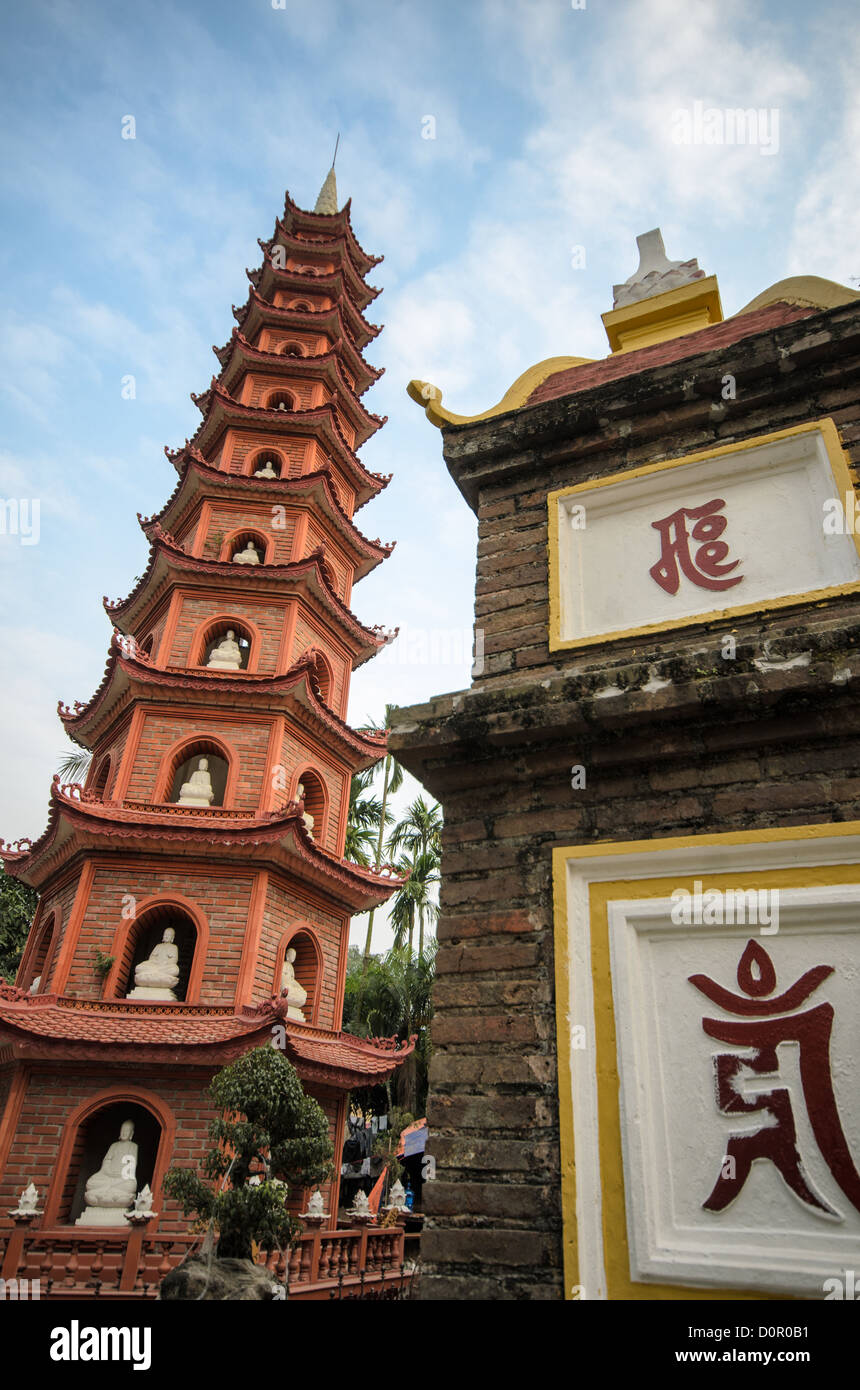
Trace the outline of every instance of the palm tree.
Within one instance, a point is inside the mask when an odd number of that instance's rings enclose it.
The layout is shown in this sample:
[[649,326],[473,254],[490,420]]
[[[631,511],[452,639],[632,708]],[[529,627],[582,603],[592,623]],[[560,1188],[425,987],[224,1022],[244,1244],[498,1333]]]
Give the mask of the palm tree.
[[403,820],[399,822],[389,838],[388,847],[390,852],[407,851],[398,863],[398,872],[408,871],[410,876],[396,896],[390,918],[395,934],[395,945],[401,944],[408,930],[409,952],[411,956],[416,914],[419,928],[419,958],[424,953],[424,925],[435,922],[440,911],[432,890],[440,881],[442,813],[438,804],[430,804],[420,795],[409,807]]
[[439,914],[439,906],[431,890],[441,881],[438,871],[439,858],[432,848],[424,853],[414,852],[412,856],[400,859],[396,865],[398,873],[410,875],[395,896],[389,920],[394,933],[394,950],[401,950],[408,933],[408,956],[412,958],[414,929],[417,916],[419,931],[418,959],[424,956],[425,926],[435,922]]
[[[374,868],[379,871],[383,861],[383,848],[386,825],[390,822],[390,814],[387,809],[389,796],[395,794],[402,785],[404,770],[391,753],[386,753],[383,765],[383,783]],[[371,720],[360,732],[381,732],[391,728],[391,718],[396,706],[386,703],[383,722],[379,724]],[[370,956],[375,908],[370,909],[364,953],[365,968]]]
[[[344,858],[363,867],[370,867],[372,860],[372,852],[378,841],[378,829],[382,819],[382,804],[379,798],[364,795],[372,777],[373,769],[367,769],[354,775],[351,782],[349,807],[344,852]],[[390,823],[393,818],[386,811],[386,820]]]

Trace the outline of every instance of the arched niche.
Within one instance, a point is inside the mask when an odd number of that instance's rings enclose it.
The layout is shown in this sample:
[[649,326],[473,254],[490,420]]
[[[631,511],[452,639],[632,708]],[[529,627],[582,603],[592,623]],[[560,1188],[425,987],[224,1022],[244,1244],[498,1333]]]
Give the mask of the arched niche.
[[195,1002],[202,973],[208,935],[203,917],[172,899],[164,899],[139,908],[135,917],[120,926],[113,947],[114,963],[106,983],[106,998],[127,999],[135,986],[135,973],[138,965],[150,957],[154,948],[163,940],[165,929],[172,929],[178,955],[179,979],[173,989],[177,1002]]
[[209,669],[228,669],[248,670],[251,661],[254,645],[254,635],[248,625],[243,621],[226,615],[206,624],[193,645],[193,663],[208,669],[210,662],[219,660],[216,651],[232,632],[232,642],[238,646],[240,663],[239,667],[213,666]]
[[280,355],[291,357],[305,357],[307,354],[307,348],[297,341],[292,340],[281,343],[278,349]]
[[23,955],[17,981],[19,987],[30,992],[44,993],[59,939],[61,918],[58,911],[54,910],[46,914],[43,920],[37,926],[31,940]]
[[281,938],[276,956],[276,968],[273,993],[277,996],[281,991],[284,965],[287,949],[294,949],[297,955],[292,963],[296,980],[306,991],[307,997],[302,1009],[306,1023],[314,1024],[318,1021],[324,971],[324,958],[321,945],[315,930],[307,923],[302,922],[292,926]]
[[[161,1185],[172,1151],[176,1124],[169,1109],[142,1088],[116,1086],[86,1102],[70,1115],[62,1137],[52,1185],[46,1201],[44,1225],[73,1225],[84,1209],[84,1194],[88,1180],[100,1167],[111,1144],[119,1139],[122,1124],[129,1119],[134,1126],[133,1142],[137,1144],[135,1179],[137,1192],[147,1185],[152,1189],[156,1211],[161,1204]],[[98,1227],[77,1227],[97,1234]],[[125,1222],[118,1229],[133,1230]]]
[[95,765],[95,769],[91,784],[88,790],[97,796],[105,797],[111,773],[112,761],[110,754],[105,754]]
[[297,404],[295,394],[281,387],[268,394],[265,404],[265,409],[272,411],[280,411],[291,412],[296,410]]
[[323,653],[318,650],[315,653],[315,669],[314,674],[320,690],[320,695],[323,701],[327,706],[331,707],[334,676],[332,666]]
[[202,736],[184,742],[168,756],[158,784],[160,793],[156,797],[156,801],[178,803],[184,785],[188,784],[193,774],[198,771],[200,759],[205,759],[214,795],[209,806],[224,806],[228,800],[228,792],[231,788],[231,763],[229,753],[221,743],[209,737]]
[[313,312],[313,305],[309,302],[305,300],[297,300],[292,302],[289,306],[292,310],[297,310],[301,312]]
[[253,561],[237,558],[249,554],[249,547],[253,547],[258,557],[257,564],[266,564],[269,555],[270,544],[266,537],[259,531],[250,529],[244,529],[233,533],[225,539],[222,549],[221,560],[239,565],[250,563],[253,567]]
[[272,473],[277,477],[284,477],[285,469],[284,460],[278,451],[269,448],[257,451],[250,457],[247,472],[250,476],[261,477],[270,477]]
[[[294,795],[296,799],[303,798],[305,813],[313,817],[314,822],[312,832],[313,838],[322,845],[324,841],[329,800],[327,788],[321,776],[313,769],[309,767],[302,771],[297,779]],[[301,789],[304,788],[303,797]]]

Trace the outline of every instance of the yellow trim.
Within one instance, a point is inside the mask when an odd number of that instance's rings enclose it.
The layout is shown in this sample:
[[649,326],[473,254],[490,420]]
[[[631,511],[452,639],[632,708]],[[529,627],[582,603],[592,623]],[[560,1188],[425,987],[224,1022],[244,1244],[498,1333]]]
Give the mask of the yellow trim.
[[[767,434],[695,452],[553,491],[547,495],[548,516],[549,618],[549,649],[553,651],[577,648],[680,628],[758,612],[766,612],[800,603],[820,602],[840,595],[860,592],[860,581],[712,610],[703,613],[582,637],[563,639],[561,635],[561,584],[559,554],[559,501],[566,497],[592,492],[601,488],[716,457],[775,443],[784,439],[816,431],[823,437],[839,499],[844,498],[854,487],[848,462],[834,421],[828,417]],[[860,534],[854,532],[853,540],[860,556]]]
[[473,415],[457,415],[442,406],[442,393],[436,386],[418,379],[410,380],[406,391],[414,401],[425,409],[428,420],[439,429],[447,425],[460,425],[474,423],[518,408],[525,404],[529,397],[548,377],[572,367],[590,364],[594,359],[560,356],[547,359],[529,368],[519,376],[496,405],[483,412]]
[[[598,1104],[598,1141],[607,1297],[612,1300],[711,1300],[772,1301],[784,1296],[747,1290],[718,1289],[633,1282],[630,1278],[622,1147],[616,1036],[609,949],[608,904],[614,900],[669,896],[674,889],[686,886],[691,893],[697,880],[703,889],[726,889],[742,882],[745,887],[806,887],[860,882],[860,862],[854,864],[809,866],[792,869],[748,871],[740,868],[730,873],[691,872],[688,878],[678,875],[608,881],[589,884]],[[569,974],[565,973],[570,951],[567,903],[567,861],[656,852],[699,846],[768,843],[801,838],[860,837],[860,821],[765,830],[682,836],[648,841],[608,842],[594,845],[556,848],[553,852],[555,954],[557,962],[556,977],[556,1008],[562,1183],[561,1187],[566,1295],[579,1278],[576,1257],[576,1190],[564,1177],[575,1165],[575,1141],[570,1093]]]
[[737,317],[755,311],[773,303],[782,302],[824,310],[848,304],[860,300],[860,293],[825,278],[814,276],[796,276],[781,280],[758,295],[732,317]]
[[613,353],[633,350],[700,330],[724,319],[716,276],[709,276],[604,313],[601,317]]
[[[569,993],[570,957],[567,927],[566,874],[556,871],[556,849],[553,854],[554,953],[555,961],[556,1032],[557,1050],[561,1197],[563,1218],[562,1239],[565,1299],[572,1298],[571,1290],[580,1283],[579,1269],[578,1236],[576,1218],[576,1172],[571,1074],[572,1062],[567,1012],[567,1001]],[[564,931],[559,930],[559,922],[564,922]]]

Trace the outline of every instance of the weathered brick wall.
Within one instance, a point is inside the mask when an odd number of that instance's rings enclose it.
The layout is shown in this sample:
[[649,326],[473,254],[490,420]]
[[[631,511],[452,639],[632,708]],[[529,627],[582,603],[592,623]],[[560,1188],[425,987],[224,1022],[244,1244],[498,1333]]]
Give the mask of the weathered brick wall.
[[[424,1191],[428,1225],[422,1240],[422,1297],[432,1299],[562,1298],[560,1172],[553,942],[552,849],[557,846],[860,818],[860,779],[854,772],[860,745],[860,600],[850,595],[821,605],[698,625],[661,636],[632,638],[577,652],[550,653],[547,638],[547,493],[555,488],[823,416],[834,417],[855,463],[860,460],[860,311],[840,309],[683,363],[508,416],[444,432],[448,467],[479,511],[476,623],[484,628],[485,671],[469,692],[400,712],[389,747],[444,804],[443,879],[428,1116],[439,1175]],[[738,399],[719,410],[719,380],[729,371],[737,378]],[[723,660],[720,637],[730,630],[738,641],[735,661]],[[571,766],[586,767],[586,787],[571,788]]]

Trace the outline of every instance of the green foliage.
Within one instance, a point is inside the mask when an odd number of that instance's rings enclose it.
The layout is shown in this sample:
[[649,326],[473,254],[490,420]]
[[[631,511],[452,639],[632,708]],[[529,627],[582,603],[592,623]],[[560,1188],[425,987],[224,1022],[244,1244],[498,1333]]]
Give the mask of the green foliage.
[[32,920],[38,903],[38,895],[35,890],[7,874],[0,867],[0,977],[9,982],[14,981]]
[[384,956],[373,956],[365,963],[358,948],[352,947],[349,954],[344,1009],[344,1028],[360,1036],[395,1036],[404,1041],[415,1033],[419,1034],[415,1052],[396,1072],[393,1080],[397,1101],[416,1113],[422,1113],[427,1091],[427,1077],[431,1052],[429,1029],[433,1014],[431,990],[435,974],[436,943],[432,938],[422,955],[414,955],[403,949],[393,949]]
[[110,972],[116,958],[115,957],[104,953],[99,949],[95,947],[94,954],[95,959],[94,968],[96,973],[104,980]]
[[89,750],[77,749],[63,755],[57,769],[62,784],[82,784],[88,774],[92,761],[92,755]]
[[252,1258],[252,1241],[265,1250],[286,1247],[301,1231],[301,1225],[285,1209],[289,1191],[317,1185],[331,1176],[333,1151],[326,1116],[317,1102],[305,1095],[294,1067],[278,1049],[268,1045],[252,1050],[215,1074],[208,1093],[221,1114],[208,1126],[213,1146],[205,1155],[202,1167],[208,1183],[195,1169],[172,1168],[165,1179],[165,1191],[181,1203],[185,1214],[215,1225],[219,1230],[218,1258]]
[[396,1155],[400,1135],[406,1127],[414,1123],[415,1115],[398,1107],[393,1107],[389,1112],[389,1128],[377,1134],[373,1147],[373,1155],[381,1158],[388,1171],[389,1182],[393,1183],[402,1176],[405,1170]]

